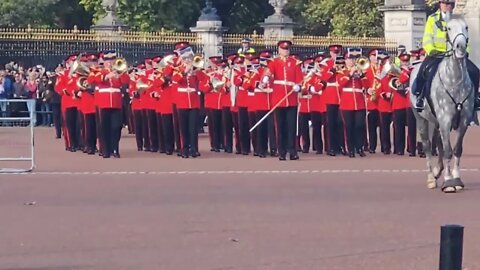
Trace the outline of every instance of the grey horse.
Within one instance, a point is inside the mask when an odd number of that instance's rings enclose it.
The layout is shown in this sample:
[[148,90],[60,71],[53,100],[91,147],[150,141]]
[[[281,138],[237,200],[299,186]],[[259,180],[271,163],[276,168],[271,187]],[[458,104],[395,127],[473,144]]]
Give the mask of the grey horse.
[[[447,21],[447,32],[448,48],[444,58],[441,62],[431,84],[430,96],[423,112],[418,112],[414,107],[416,97],[410,92],[410,102],[414,112],[426,157],[428,173],[427,180],[427,187],[433,189],[437,187],[437,180],[445,169],[442,191],[446,193],[453,193],[463,189],[464,185],[460,177],[460,160],[463,150],[463,141],[469,124],[474,120],[478,125],[478,120],[474,114],[474,87],[467,72],[466,60],[468,37],[468,26],[461,15],[452,15]],[[438,146],[438,163],[433,166],[431,148],[432,136],[439,133],[441,140]],[[417,65],[412,72],[410,79],[410,85],[414,86],[414,80],[418,73],[419,65]],[[453,150],[450,140],[452,130],[456,131],[456,137],[454,141]],[[450,164],[453,156],[454,158],[453,171]]]

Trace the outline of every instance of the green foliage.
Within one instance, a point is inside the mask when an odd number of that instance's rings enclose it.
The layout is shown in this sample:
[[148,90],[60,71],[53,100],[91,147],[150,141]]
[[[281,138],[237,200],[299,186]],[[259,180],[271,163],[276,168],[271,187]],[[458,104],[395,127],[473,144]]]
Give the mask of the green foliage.
[[381,36],[383,33],[383,14],[377,8],[383,4],[384,0],[308,0],[307,6],[303,13],[307,25],[321,24],[328,27],[332,34],[338,36],[363,36],[364,34],[368,36]]
[[[297,23],[295,31],[297,34],[324,35],[330,32],[334,35],[343,36],[381,36],[383,32],[383,14],[378,11],[378,6],[383,5],[383,0],[290,0],[283,11]],[[82,29],[87,29],[106,14],[101,0],[0,0],[0,27],[24,27],[29,24],[35,27],[46,27],[71,28],[75,25]],[[206,1],[204,0],[119,0],[117,14],[119,18],[133,30],[146,31],[157,31],[162,28],[174,31],[188,31],[190,27],[194,26]],[[213,0],[214,6],[228,31],[234,33],[251,33],[255,30],[261,32],[262,28],[258,25],[267,17],[275,12],[266,0]]]
[[71,28],[75,25],[77,25],[81,28],[88,28],[91,23],[90,15],[85,12],[79,5],[77,0],[1,0],[0,3],[0,27],[26,27],[29,23],[33,27],[46,27]]
[[48,26],[53,23],[51,19],[48,14],[48,7],[49,7],[57,3],[60,0],[40,0],[36,1],[26,0],[2,0],[0,3],[0,26],[7,27],[11,27],[18,26],[25,27],[29,24],[44,27]]

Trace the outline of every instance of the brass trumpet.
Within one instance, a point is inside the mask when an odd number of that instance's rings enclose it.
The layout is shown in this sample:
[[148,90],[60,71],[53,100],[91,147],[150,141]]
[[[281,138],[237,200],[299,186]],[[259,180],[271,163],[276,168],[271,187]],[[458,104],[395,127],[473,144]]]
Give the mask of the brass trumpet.
[[366,72],[370,66],[370,63],[368,58],[366,57],[361,57],[357,59],[355,64],[357,69],[363,72]]

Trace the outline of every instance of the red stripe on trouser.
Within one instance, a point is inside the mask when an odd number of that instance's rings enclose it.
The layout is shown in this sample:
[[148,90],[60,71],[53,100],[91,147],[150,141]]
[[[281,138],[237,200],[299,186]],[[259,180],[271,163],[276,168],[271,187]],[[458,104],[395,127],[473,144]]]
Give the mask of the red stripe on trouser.
[[62,124],[62,128],[64,135],[65,145],[67,148],[71,147],[70,140],[70,138],[68,130],[66,126],[67,126],[66,115],[66,111],[65,109],[62,113],[62,117],[63,119]]
[[344,117],[344,115],[342,111],[340,111],[341,116],[343,124],[344,137],[344,141],[348,152],[353,152],[353,149],[349,149],[348,145],[347,132],[346,127],[346,123]]

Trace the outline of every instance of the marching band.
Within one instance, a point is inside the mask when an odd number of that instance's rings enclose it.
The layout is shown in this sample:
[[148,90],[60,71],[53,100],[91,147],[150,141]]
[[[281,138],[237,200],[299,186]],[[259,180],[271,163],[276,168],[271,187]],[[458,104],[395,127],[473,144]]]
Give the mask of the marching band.
[[201,155],[198,147],[200,108],[205,107],[211,151],[257,156],[261,158],[275,156],[282,160],[299,160],[298,152],[308,153],[311,145],[315,154],[342,155],[352,157],[375,153],[379,137],[382,154],[392,154],[390,129],[393,122],[393,154],[404,155],[405,151],[415,157],[418,150],[415,120],[409,101],[409,77],[414,65],[420,63],[425,54],[421,49],[398,55],[399,67],[385,50],[373,49],[365,53],[359,48],[344,48],[340,45],[330,45],[328,54],[323,53],[301,60],[290,52],[292,42],[287,40],[278,41],[276,57],[272,51],[245,51],[225,57],[213,56],[206,59],[194,53],[188,42],[177,42],[173,52],[163,56],[155,56],[131,67],[113,51],[106,51],[99,54],[87,53],[67,56],[64,68],[57,69],[54,90],[61,96],[62,126],[66,150],[73,152],[80,150],[90,155],[97,153],[104,158],[120,158],[120,142],[123,123],[128,123],[130,133],[134,133],[138,151],[157,152],[172,156],[175,152],[182,158],[195,158]]

